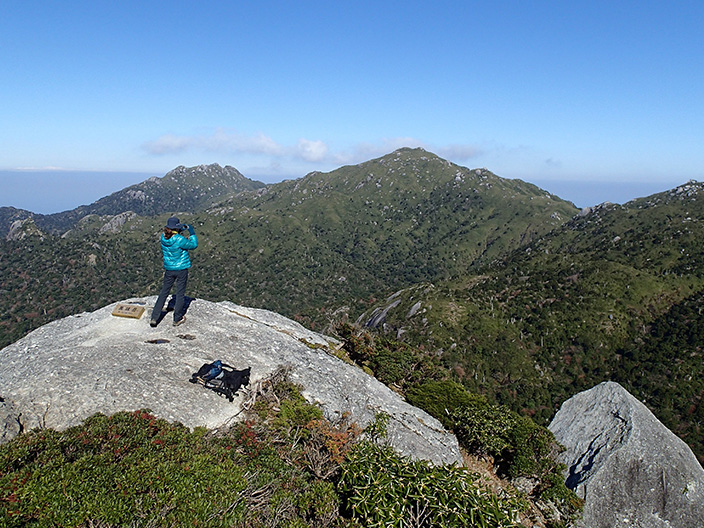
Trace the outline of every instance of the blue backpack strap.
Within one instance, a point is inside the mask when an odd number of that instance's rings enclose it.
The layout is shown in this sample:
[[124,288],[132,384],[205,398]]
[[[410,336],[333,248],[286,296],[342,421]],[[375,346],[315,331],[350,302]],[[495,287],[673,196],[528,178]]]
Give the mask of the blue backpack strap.
[[210,364],[210,369],[208,373],[204,378],[207,380],[210,380],[215,378],[222,373],[222,363],[220,360],[216,360],[216,361]]

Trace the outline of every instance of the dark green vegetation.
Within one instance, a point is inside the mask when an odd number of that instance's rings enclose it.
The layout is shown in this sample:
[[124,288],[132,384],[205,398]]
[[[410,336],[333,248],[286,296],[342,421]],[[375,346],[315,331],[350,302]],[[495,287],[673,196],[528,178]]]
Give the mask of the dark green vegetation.
[[[530,479],[535,483],[529,498],[539,501],[551,501],[559,507],[565,520],[576,514],[581,508],[580,500],[566,488],[562,474],[565,468],[555,460],[562,448],[556,443],[552,433],[526,416],[522,416],[505,406],[489,402],[486,397],[471,393],[459,383],[452,381],[450,373],[441,363],[435,355],[381,335],[374,335],[348,324],[341,324],[337,330],[344,341],[343,349],[351,360],[369,371],[382,381],[404,395],[409,402],[434,416],[449,430],[455,433],[461,446],[467,453],[491,460],[494,473],[509,481],[519,478]],[[553,519],[556,527],[559,520]]]
[[[387,313],[386,329],[402,332],[406,341],[424,346],[430,352],[442,351],[443,363],[465,387],[546,424],[563,400],[604,380],[615,380],[645,402],[666,425],[681,436],[704,461],[701,422],[704,392],[702,358],[704,320],[701,311],[703,285],[704,191],[702,184],[692,183],[675,190],[621,205],[604,205],[575,218],[542,238],[462,279],[406,289],[393,300],[401,302]],[[417,303],[415,315],[406,317]]]
[[89,311],[126,297],[151,294],[156,290],[162,274],[160,257],[154,250],[154,237],[147,242],[141,234],[133,237],[109,235],[96,237],[90,240],[82,238],[32,237],[16,242],[11,241],[0,244],[0,341],[0,346],[5,346],[49,321],[85,311]]
[[424,461],[411,461],[401,457],[390,448],[370,443],[363,443],[356,448],[348,463],[343,466],[343,473],[339,488],[345,499],[345,506],[350,515],[363,520],[363,526],[412,526],[445,527],[469,526],[478,527],[506,527],[517,526],[517,513],[521,508],[521,501],[496,494],[489,489],[477,485],[479,476],[459,467],[436,467]]
[[518,513],[527,514],[528,502],[515,494],[488,488],[475,473],[455,467],[436,467],[402,458],[383,445],[384,417],[380,416],[361,441],[356,425],[344,422],[334,424],[323,419],[320,409],[305,402],[298,388],[280,372],[275,375],[272,393],[258,399],[247,421],[222,431],[193,430],[154,418],[148,411],[122,412],[111,416],[95,415],[80,425],[60,433],[50,430],[33,430],[0,447],[0,523],[6,527],[43,526],[177,526],[280,527],[471,526],[499,528],[517,526]]

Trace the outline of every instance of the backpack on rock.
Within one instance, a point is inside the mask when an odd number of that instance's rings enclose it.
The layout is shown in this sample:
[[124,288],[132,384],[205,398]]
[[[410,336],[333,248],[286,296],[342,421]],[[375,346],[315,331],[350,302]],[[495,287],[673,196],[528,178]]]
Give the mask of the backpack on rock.
[[247,368],[242,370],[237,370],[219,360],[213,361],[215,362],[203,364],[198,371],[192,374],[190,382],[200,384],[207,388],[212,390],[218,394],[225,396],[231,403],[234,399],[234,396],[241,387],[249,385],[250,379],[251,368]]

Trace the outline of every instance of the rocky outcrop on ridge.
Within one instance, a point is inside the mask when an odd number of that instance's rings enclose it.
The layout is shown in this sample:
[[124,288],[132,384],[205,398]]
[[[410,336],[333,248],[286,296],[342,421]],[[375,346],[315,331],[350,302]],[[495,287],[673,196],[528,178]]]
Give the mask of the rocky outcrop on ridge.
[[558,441],[566,447],[563,460],[568,466],[567,485],[585,500],[584,514],[579,526],[589,528],[691,528],[704,525],[704,471],[688,446],[658,421],[646,407],[617,383],[605,382],[589,390],[575,395],[564,403],[549,427]]
[[25,218],[20,220],[16,220],[11,224],[6,236],[5,239],[9,241],[20,241],[31,236],[36,236],[42,238],[45,236],[36,225],[32,218]]
[[355,366],[346,363],[333,354],[338,343],[332,338],[315,333],[292,321],[272,312],[239,306],[229,302],[215,303],[198,299],[189,304],[186,324],[172,327],[170,313],[156,329],[149,326],[150,313],[155,297],[125,300],[147,309],[140,319],[112,316],[114,305],[49,323],[0,351],[0,441],[7,441],[23,430],[39,427],[62,429],[76,424],[95,413],[112,414],[118,411],[148,408],[158,417],[190,426],[220,427],[238,418],[248,391],[242,389],[232,403],[212,392],[189,382],[191,375],[203,364],[218,359],[238,369],[251,368],[251,386],[272,374],[279,367],[291,367],[291,380],[302,385],[307,399],[320,404],[327,417],[335,419],[347,412],[360,426],[366,426],[380,411],[389,414],[388,439],[399,453],[440,464],[462,461],[456,438],[445,430],[437,420],[405,402],[394,392]]

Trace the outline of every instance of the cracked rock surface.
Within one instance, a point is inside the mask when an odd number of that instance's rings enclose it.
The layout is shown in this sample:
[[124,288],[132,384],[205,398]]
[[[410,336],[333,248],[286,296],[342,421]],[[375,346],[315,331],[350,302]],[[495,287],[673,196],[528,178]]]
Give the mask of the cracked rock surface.
[[237,369],[251,368],[251,383],[269,376],[280,366],[292,368],[291,380],[304,386],[303,394],[310,401],[320,404],[326,416],[333,419],[347,412],[362,428],[374,419],[378,411],[389,414],[388,436],[391,444],[402,454],[440,464],[462,461],[456,438],[445,430],[435,418],[403,401],[397,394],[358,368],[344,362],[331,353],[339,344],[332,338],[310,331],[299,324],[272,312],[239,306],[229,302],[215,303],[197,299],[189,304],[185,324],[173,328],[170,313],[153,329],[149,324],[151,309],[156,297],[123,300],[143,306],[147,309],[140,319],[112,316],[115,303],[90,313],[79,314],[49,323],[0,351],[0,441],[7,441],[23,430],[39,427],[61,429],[78,424],[94,413],[112,414],[118,411],[149,408],[156,416],[188,426],[218,427],[238,418],[247,390],[240,390],[233,403],[189,381],[191,375],[204,363],[219,359]]
[[567,466],[567,485],[585,500],[584,514],[580,526],[588,528],[690,528],[704,525],[704,471],[689,447],[661,423],[645,406],[616,382],[604,382],[591,389],[575,395],[563,404],[549,427],[559,442],[567,448],[562,460]]

